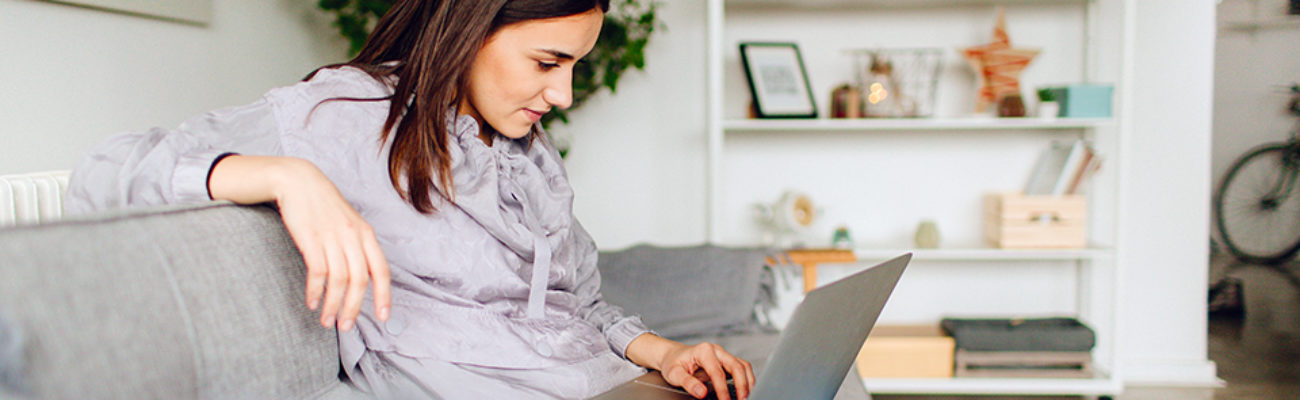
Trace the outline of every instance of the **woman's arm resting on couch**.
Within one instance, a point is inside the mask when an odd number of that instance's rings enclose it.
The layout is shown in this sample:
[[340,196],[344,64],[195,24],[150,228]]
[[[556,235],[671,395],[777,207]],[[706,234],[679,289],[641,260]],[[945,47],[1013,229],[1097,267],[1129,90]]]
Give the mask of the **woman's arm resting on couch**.
[[390,278],[388,265],[371,227],[342,196],[330,180],[310,162],[296,158],[234,155],[220,160],[212,169],[208,184],[212,198],[232,201],[240,204],[277,203],[286,228],[303,256],[307,271],[306,304],[315,311],[323,296],[320,324],[346,331],[352,328],[359,313],[367,286],[373,281],[376,316],[382,321],[387,321],[390,307]]

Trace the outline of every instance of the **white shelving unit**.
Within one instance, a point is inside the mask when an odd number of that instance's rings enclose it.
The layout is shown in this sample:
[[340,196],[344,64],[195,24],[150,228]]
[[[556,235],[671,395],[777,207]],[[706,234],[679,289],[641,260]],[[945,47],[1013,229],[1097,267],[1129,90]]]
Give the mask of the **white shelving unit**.
[[750,119],[728,120],[723,122],[724,133],[765,132],[836,131],[854,132],[875,131],[945,131],[1038,130],[1073,131],[1113,125],[1113,120],[1107,119],[1077,118],[1060,118],[1052,120],[1035,118],[891,118],[887,119],[804,119],[768,120]]
[[1067,3],[1083,3],[1088,0],[902,0],[764,0],[726,0],[727,7],[768,7],[791,8],[832,8],[855,7],[892,8],[940,7],[982,5],[1013,4],[1039,4],[1048,2]]
[[[954,7],[976,10],[985,6],[991,17],[992,5],[1022,6],[1061,5],[1081,10],[1083,32],[1075,50],[1082,54],[1080,79],[1093,80],[1101,67],[1116,72],[1119,60],[1100,53],[1094,39],[1123,40],[1123,33],[1102,32],[1101,25],[1112,31],[1131,12],[1128,0],[707,0],[707,29],[708,235],[712,242],[721,242],[737,220],[724,217],[724,211],[736,208],[736,201],[727,201],[728,192],[724,187],[729,177],[727,148],[737,142],[751,148],[768,139],[787,144],[792,136],[807,137],[811,140],[838,140],[876,133],[895,146],[902,140],[912,140],[910,151],[925,151],[927,141],[969,140],[973,135],[1001,140],[1009,135],[1082,137],[1093,141],[1103,155],[1119,152],[1119,135],[1126,127],[1121,119],[1069,119],[936,117],[908,119],[774,119],[770,120],[738,119],[731,114],[749,100],[726,90],[743,72],[735,66],[736,42],[726,34],[733,15],[760,15],[764,18],[799,18],[800,13],[864,13],[880,10],[926,11]],[[865,379],[865,387],[874,394],[1074,395],[1101,396],[1121,393],[1123,386],[1122,372],[1115,365],[1118,334],[1116,248],[1105,241],[1089,248],[1073,250],[1029,250],[982,248],[977,246],[931,249],[912,249],[888,245],[855,249],[856,256],[863,262],[888,259],[906,252],[914,252],[913,264],[930,263],[952,268],[967,263],[986,267],[1003,263],[1019,265],[1073,265],[1077,280],[1076,314],[1097,328],[1098,345],[1094,352],[1096,376],[1090,379],[989,378],[909,379]],[[1105,237],[1114,238],[1115,214],[1105,209],[1116,204],[1118,196],[1113,191],[1091,196],[1091,208],[1102,208],[1105,220],[1092,225]],[[805,20],[792,23],[816,32],[818,24]],[[805,53],[805,63],[815,62]],[[965,43],[944,43],[950,47]],[[1105,51],[1120,48],[1112,44]]]
[[1055,379],[975,378],[929,379],[924,378],[908,379],[865,379],[863,384],[874,393],[907,394],[921,395],[930,394],[1016,395],[1111,395],[1122,391],[1122,383],[1118,380],[1104,377],[1090,380],[1078,379]]
[[914,261],[922,262],[927,261],[1084,261],[1103,260],[1113,258],[1113,250],[1097,248],[1093,249],[1033,250],[1011,249],[973,248],[916,249],[858,249],[854,251],[858,259],[863,261],[886,260],[907,252],[912,252]]

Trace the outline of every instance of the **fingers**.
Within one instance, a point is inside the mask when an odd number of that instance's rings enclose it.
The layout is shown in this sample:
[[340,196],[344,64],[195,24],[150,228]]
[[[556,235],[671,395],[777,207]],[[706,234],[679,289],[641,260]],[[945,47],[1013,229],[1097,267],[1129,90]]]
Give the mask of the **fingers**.
[[373,300],[377,318],[381,321],[387,321],[389,317],[391,301],[390,293],[391,281],[389,266],[372,229],[367,228],[362,231],[362,243],[368,263],[370,276],[374,286]]
[[719,347],[718,350],[718,357],[730,376],[732,377],[736,391],[736,399],[747,399],[751,391],[754,381],[752,374],[752,369],[747,362],[726,352],[726,351]]
[[374,301],[376,318],[385,322],[389,317],[391,301],[390,270],[372,227],[363,219],[326,176],[308,162],[302,162],[287,175],[293,179],[283,179],[272,192],[286,228],[302,255],[307,271],[305,295],[308,308],[321,311],[320,322],[325,327],[337,327],[345,332],[354,327],[364,301],[367,288],[371,281],[375,283]]
[[708,343],[703,343],[695,347],[697,358],[702,368],[707,373],[717,395],[718,399],[730,399],[731,395],[727,385],[727,376],[722,366],[717,354],[716,345]]
[[315,243],[309,240],[304,239],[298,246],[303,257],[305,266],[307,270],[305,296],[308,308],[314,311],[318,309],[320,305],[325,286],[327,274],[327,265],[320,247]]
[[356,317],[360,311],[369,282],[369,274],[366,255],[359,240],[346,240],[341,243],[347,263],[348,280],[346,285],[347,289],[338,317],[339,323],[338,328],[342,331],[348,331],[354,326]]
[[328,244],[324,248],[328,269],[326,283],[325,297],[321,312],[321,325],[327,327],[334,327],[339,310],[345,294],[348,280],[347,261],[342,248],[338,246],[336,241],[331,238],[324,241]]
[[756,383],[756,378],[754,374],[754,370],[752,364],[745,360],[741,359],[741,362],[744,364],[749,381],[747,386],[746,397],[748,397],[748,393],[751,393]]
[[683,388],[695,398],[701,399],[707,396],[708,391],[701,380],[692,375],[691,371],[687,371],[685,367],[676,366],[663,373],[665,380],[669,383]]

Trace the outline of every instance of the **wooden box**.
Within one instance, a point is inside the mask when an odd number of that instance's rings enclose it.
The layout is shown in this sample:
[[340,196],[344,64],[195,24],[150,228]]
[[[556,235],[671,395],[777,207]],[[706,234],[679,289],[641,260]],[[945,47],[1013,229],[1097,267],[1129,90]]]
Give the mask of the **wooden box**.
[[944,335],[938,326],[930,325],[901,325],[897,326],[875,326],[856,359],[859,374],[864,378],[951,378],[953,374],[955,343],[953,338]]
[[1000,248],[1052,248],[1063,249],[1084,248],[1086,244],[1087,206],[1086,199],[1081,196],[1027,196],[1016,193],[998,193],[985,196],[985,236],[991,245]]

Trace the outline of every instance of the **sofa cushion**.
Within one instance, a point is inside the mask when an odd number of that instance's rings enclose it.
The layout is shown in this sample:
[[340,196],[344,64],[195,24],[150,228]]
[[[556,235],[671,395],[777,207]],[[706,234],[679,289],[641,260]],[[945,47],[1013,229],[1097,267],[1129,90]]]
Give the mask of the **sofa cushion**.
[[195,206],[173,206],[0,230],[0,314],[6,315],[26,334],[24,376],[34,398],[300,398],[328,392],[340,384],[336,334],[319,326],[303,302],[304,266],[274,209],[213,203]]
[[22,332],[5,317],[0,314],[0,398],[10,398],[26,391],[24,382],[21,375],[23,368],[23,341]]
[[712,245],[685,247],[660,247],[648,245],[639,245],[624,250],[600,252],[598,264],[602,279],[602,293],[606,301],[624,308],[629,313],[640,315],[646,324],[662,336],[674,339],[685,339],[699,336],[770,331],[771,327],[759,322],[756,309],[771,303],[771,271],[766,265],[767,250],[754,248],[730,248]]

